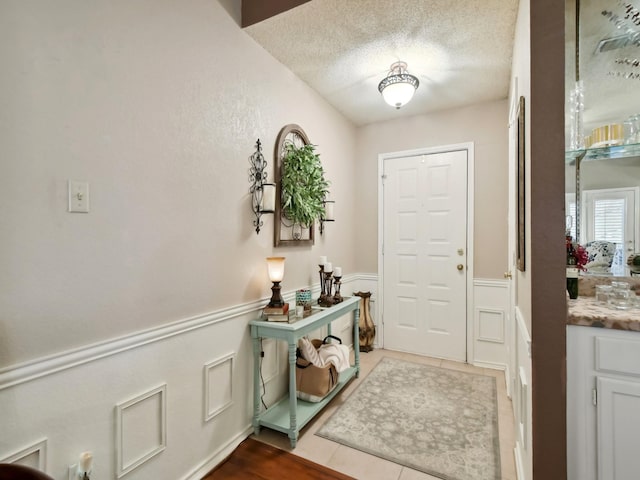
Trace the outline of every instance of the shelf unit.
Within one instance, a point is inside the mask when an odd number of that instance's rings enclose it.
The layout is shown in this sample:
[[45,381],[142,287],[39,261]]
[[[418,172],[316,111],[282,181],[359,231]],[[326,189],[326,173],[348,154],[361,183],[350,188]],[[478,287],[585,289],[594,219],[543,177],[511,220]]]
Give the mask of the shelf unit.
[[574,164],[578,159],[581,161],[600,160],[635,157],[636,156],[640,156],[640,143],[633,144],[617,145],[593,148],[565,151],[565,164]]
[[[270,322],[262,319],[249,321],[253,343],[254,363],[254,410],[253,421],[254,433],[258,435],[262,426],[288,434],[292,448],[295,448],[300,430],[353,378],[359,376],[360,367],[359,358],[359,308],[360,296],[344,297],[344,301],[331,307],[325,308],[305,318],[288,322]],[[296,347],[299,339],[325,326],[331,335],[331,322],[353,311],[353,334],[354,364],[340,374],[337,386],[322,400],[316,403],[298,399],[296,395]],[[272,338],[286,341],[288,345],[289,379],[289,392],[284,398],[264,411],[261,411],[260,361],[261,357],[260,338]]]

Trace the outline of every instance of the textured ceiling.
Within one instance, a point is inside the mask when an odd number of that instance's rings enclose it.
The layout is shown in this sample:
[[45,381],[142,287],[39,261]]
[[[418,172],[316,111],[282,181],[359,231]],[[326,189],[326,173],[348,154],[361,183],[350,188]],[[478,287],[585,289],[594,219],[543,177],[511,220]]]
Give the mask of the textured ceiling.
[[[397,0],[387,2],[378,0],[315,0],[248,27],[244,30],[275,57],[357,125],[365,124],[504,98],[508,96],[511,62],[518,0]],[[408,72],[419,78],[420,85],[412,101],[399,110],[385,104],[376,86],[386,75],[391,64],[399,59],[408,63]]]

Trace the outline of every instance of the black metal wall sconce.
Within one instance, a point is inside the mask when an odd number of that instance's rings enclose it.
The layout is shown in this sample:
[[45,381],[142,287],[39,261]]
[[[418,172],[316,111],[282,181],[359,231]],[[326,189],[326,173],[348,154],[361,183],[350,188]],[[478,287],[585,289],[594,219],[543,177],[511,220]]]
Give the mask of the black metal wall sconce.
[[256,151],[248,158],[251,166],[249,172],[249,182],[252,184],[249,190],[252,196],[251,201],[252,210],[256,218],[252,222],[258,235],[263,224],[261,216],[266,213],[274,213],[275,209],[276,193],[276,184],[266,182],[268,175],[266,169],[267,163],[262,153],[262,147],[259,138],[256,143]]
[[320,218],[319,231],[321,235],[323,235],[324,229],[324,222],[334,222],[335,220],[334,215],[334,211],[335,201],[331,200],[324,200],[323,202],[325,211],[323,216]]

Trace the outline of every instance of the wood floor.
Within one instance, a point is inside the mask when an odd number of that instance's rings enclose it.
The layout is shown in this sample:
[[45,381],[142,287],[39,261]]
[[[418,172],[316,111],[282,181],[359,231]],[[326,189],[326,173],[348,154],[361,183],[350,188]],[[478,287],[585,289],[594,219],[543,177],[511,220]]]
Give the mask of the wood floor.
[[261,442],[250,437],[241,443],[231,456],[201,480],[245,480],[249,479],[270,480],[285,480],[289,479],[302,480],[355,480],[354,478],[332,470],[303,458],[284,451],[272,446]]

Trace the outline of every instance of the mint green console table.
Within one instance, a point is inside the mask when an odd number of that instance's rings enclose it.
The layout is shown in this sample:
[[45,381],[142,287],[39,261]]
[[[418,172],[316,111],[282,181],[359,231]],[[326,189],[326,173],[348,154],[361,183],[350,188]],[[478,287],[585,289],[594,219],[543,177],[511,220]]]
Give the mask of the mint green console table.
[[[292,448],[296,447],[299,432],[354,376],[358,378],[360,369],[359,356],[359,306],[360,296],[344,297],[344,302],[314,313],[308,317],[290,322],[271,322],[264,320],[250,320],[251,335],[253,343],[254,365],[254,405],[253,424],[255,435],[259,434],[261,426],[267,427],[288,434]],[[321,401],[317,403],[308,402],[298,399],[296,395],[296,351],[298,339],[326,325],[331,335],[331,322],[353,311],[353,331],[354,365],[340,373],[338,385]],[[288,395],[261,413],[260,390],[260,376],[261,338],[271,338],[285,340],[288,344],[289,378],[289,390]]]

